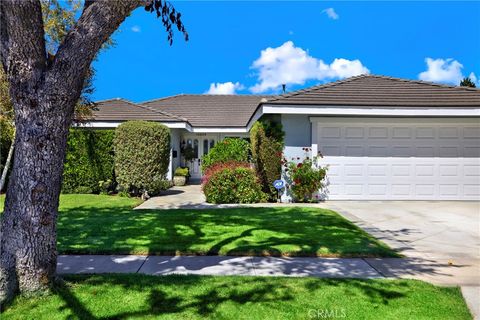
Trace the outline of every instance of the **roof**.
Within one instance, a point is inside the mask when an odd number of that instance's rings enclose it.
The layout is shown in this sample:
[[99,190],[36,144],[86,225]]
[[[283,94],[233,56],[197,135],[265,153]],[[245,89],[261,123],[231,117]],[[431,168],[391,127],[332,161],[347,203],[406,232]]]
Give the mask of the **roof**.
[[156,110],[151,109],[145,106],[142,106],[120,98],[116,98],[97,102],[93,111],[93,119],[96,121],[116,121],[139,120],[144,120],[168,122],[186,122],[187,120],[180,117]]
[[312,87],[275,97],[269,100],[267,104],[298,105],[321,105],[344,106],[374,106],[397,107],[480,107],[480,90],[473,88],[443,85],[422,81],[409,80],[376,75],[361,75],[342,80]]
[[450,107],[480,107],[480,90],[473,88],[449,86],[427,82],[410,80],[374,75],[362,75],[320,85],[278,96],[256,95],[205,95],[182,94],[143,102],[138,104],[119,98],[97,102],[97,106],[93,112],[94,121],[112,121],[145,120],[164,122],[185,122],[194,127],[246,127],[257,109],[261,104],[278,105],[302,105],[348,107],[352,106],[385,107],[431,107],[435,108]]
[[248,95],[199,95],[181,94],[173,96],[144,102],[140,104],[154,110],[165,112],[187,119],[192,126],[197,127],[245,127],[257,108],[264,98],[271,98],[274,96]]

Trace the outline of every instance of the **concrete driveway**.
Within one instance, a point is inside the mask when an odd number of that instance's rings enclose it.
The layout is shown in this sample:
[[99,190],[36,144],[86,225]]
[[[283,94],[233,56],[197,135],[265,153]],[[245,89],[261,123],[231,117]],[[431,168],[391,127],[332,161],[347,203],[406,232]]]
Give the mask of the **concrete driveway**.
[[364,259],[368,263],[384,276],[411,278],[422,280],[441,285],[461,285],[462,292],[475,318],[478,319],[480,314],[480,202],[444,201],[327,201],[323,206],[336,211],[374,236],[396,249],[406,257],[405,259]]
[[369,233],[375,233],[387,242],[393,241],[392,245],[401,250],[402,254],[408,257],[422,257],[448,259],[480,259],[480,202],[444,201],[327,201],[326,206],[336,211],[365,228],[369,228]]

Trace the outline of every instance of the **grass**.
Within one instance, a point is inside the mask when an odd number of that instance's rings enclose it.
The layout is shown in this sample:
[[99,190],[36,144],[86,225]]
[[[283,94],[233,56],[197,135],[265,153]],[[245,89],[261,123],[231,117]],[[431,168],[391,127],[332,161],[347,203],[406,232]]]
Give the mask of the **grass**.
[[96,195],[61,195],[58,225],[58,250],[60,254],[143,254],[166,255],[252,255],[350,257],[396,257],[397,253],[350,222],[331,210],[312,208],[246,208],[199,210],[131,210],[138,203],[138,199]]
[[2,319],[202,319],[206,318],[219,319],[311,319],[334,318],[359,319],[472,319],[458,288],[439,287],[415,280],[369,280],[265,277],[256,277],[167,276],[158,277],[135,274],[137,275],[96,275],[68,276],[63,283],[56,287],[53,294],[30,299],[19,297],[2,315]]

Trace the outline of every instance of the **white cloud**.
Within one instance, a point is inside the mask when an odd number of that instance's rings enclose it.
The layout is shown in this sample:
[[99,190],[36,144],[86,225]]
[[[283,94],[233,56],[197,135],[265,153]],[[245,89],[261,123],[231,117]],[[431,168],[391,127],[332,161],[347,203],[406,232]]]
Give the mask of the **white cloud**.
[[480,87],[480,79],[478,78],[477,77],[474,72],[471,72],[469,76],[468,76],[472,81],[473,82],[474,82],[477,87]]
[[219,95],[224,94],[236,94],[236,91],[244,89],[244,86],[238,82],[234,83],[230,82],[227,82],[223,83],[211,83],[210,86],[209,90],[204,93],[209,94],[215,94]]
[[462,72],[463,65],[456,60],[452,59],[438,59],[426,58],[425,61],[427,65],[427,70],[419,74],[419,79],[422,80],[434,82],[448,83],[456,85],[461,81],[463,77]]
[[257,70],[258,74],[258,83],[249,89],[253,92],[258,93],[263,92],[279,88],[283,84],[303,84],[309,80],[325,80],[330,79],[351,77],[356,75],[369,73],[369,70],[358,60],[349,60],[341,58],[334,59],[331,64],[327,64],[322,60],[311,56],[303,49],[295,46],[292,41],[288,41],[278,47],[262,50],[259,58],[253,62],[252,68]]
[[322,13],[324,13],[331,19],[335,20],[339,19],[339,15],[335,12],[334,8],[327,8],[322,11]]
[[132,27],[131,26],[131,31],[137,33],[141,32],[141,28],[137,25],[136,25]]
[[472,71],[469,76],[470,79],[476,84],[477,84],[477,79],[479,84],[480,83],[480,79],[479,81],[476,76]]

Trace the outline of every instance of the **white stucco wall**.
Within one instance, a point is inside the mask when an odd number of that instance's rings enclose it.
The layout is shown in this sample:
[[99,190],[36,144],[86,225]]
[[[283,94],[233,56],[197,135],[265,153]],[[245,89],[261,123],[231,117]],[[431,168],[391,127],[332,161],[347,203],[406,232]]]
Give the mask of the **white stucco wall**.
[[[305,151],[301,148],[311,147],[311,123],[308,115],[287,115],[281,115],[281,121],[285,135],[285,139],[284,156],[288,161],[292,161],[292,157],[295,162],[297,158],[304,159],[306,155]],[[291,199],[286,189],[282,196],[282,202],[289,202]]]
[[[167,178],[168,180],[172,180],[174,171],[179,165],[180,167],[180,141],[181,131],[184,129],[170,129],[170,133],[171,137],[170,139],[171,143],[170,162],[169,167],[169,171],[167,174]],[[176,151],[178,157],[174,158],[173,159],[173,151]]]

